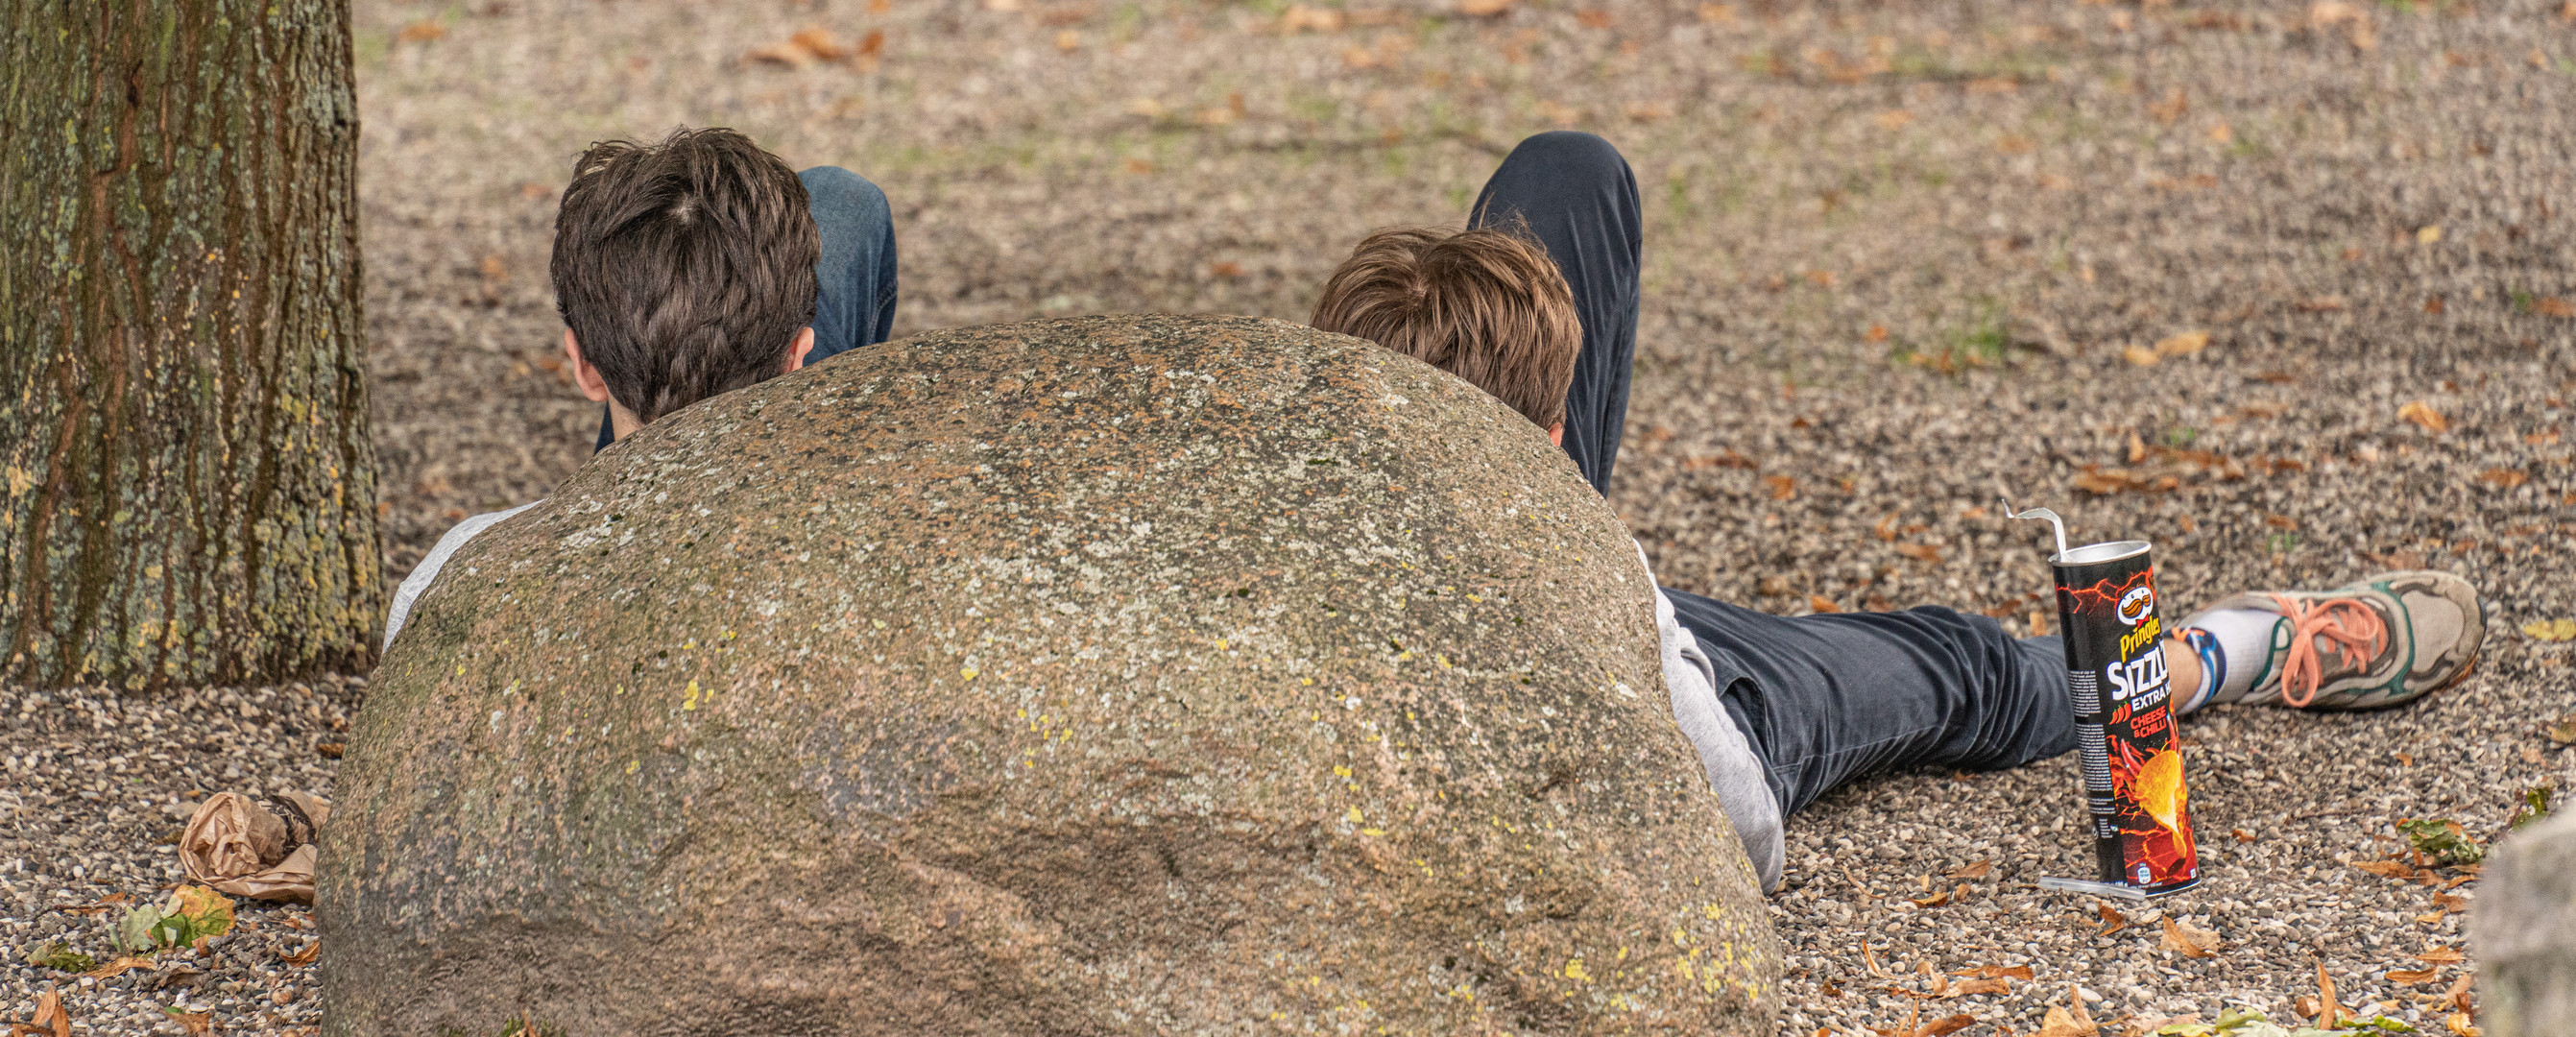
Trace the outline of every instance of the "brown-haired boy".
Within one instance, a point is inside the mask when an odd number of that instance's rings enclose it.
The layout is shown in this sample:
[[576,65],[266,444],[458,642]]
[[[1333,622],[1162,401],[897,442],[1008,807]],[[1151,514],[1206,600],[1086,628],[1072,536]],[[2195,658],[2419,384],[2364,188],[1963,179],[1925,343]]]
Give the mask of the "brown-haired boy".
[[[598,449],[675,410],[887,338],[897,303],[896,251],[889,208],[881,189],[846,169],[819,166],[800,173],[730,128],[678,129],[654,144],[617,140],[595,144],[576,161],[559,209],[551,272],[565,329],[563,346],[576,382],[587,398],[605,404]],[[385,642],[389,648],[413,605],[459,546],[533,504],[466,518],[444,535],[399,586],[388,619]]]
[[[1658,590],[1657,612],[1674,711],[1768,888],[1782,872],[1781,820],[1849,779],[1898,767],[2006,768],[2057,755],[2076,746],[2061,645],[2055,637],[2010,639],[1995,620],[1931,605],[1895,612],[1778,617],[1679,591]],[[1310,324],[1377,342],[1455,373],[1513,406],[1557,440],[1595,488],[1606,493],[1623,427],[1638,305],[1639,208],[1633,173],[1611,145],[1590,134],[1557,132],[1526,139],[1485,185],[1464,232],[1405,229],[1372,233],[1328,279]],[[2484,624],[2473,587],[2453,573],[2386,572],[2334,591],[2239,593],[2194,614],[2165,645],[2170,681],[2131,700],[2141,710],[2170,695],[2178,715],[2217,702],[2273,702],[2313,709],[2363,709],[2404,702],[2455,683],[2472,669]]]

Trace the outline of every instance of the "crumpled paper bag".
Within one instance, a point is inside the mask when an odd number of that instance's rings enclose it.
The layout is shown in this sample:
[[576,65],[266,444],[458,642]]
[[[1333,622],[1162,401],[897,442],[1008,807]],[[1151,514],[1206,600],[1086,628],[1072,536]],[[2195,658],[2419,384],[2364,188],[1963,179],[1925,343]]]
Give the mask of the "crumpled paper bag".
[[276,803],[288,813],[283,818],[238,793],[221,791],[201,804],[182,833],[178,851],[190,879],[234,896],[312,904],[318,830],[330,811],[328,802],[299,792],[288,792]]

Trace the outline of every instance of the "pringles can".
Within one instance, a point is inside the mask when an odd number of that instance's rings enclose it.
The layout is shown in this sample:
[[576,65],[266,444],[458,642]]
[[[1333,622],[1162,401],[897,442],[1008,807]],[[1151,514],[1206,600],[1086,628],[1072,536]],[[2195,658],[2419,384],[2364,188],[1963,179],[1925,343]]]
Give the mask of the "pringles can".
[[2124,885],[2152,897],[2192,888],[2199,878],[2174,709],[2174,693],[2163,648],[2165,633],[2157,605],[2148,542],[2130,540],[2066,547],[2061,519],[2042,508],[2016,514],[2007,509],[2009,517],[2047,518],[2058,525],[2058,552],[2051,558],[2088,811],[2092,822],[2100,882]]

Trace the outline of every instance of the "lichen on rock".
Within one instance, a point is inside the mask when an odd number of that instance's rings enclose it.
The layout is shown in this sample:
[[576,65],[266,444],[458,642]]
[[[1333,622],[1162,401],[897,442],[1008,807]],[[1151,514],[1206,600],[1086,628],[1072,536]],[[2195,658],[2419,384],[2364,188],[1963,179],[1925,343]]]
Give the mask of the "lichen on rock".
[[1768,1033],[1779,966],[1754,876],[1670,713],[1658,666],[1649,582],[1615,517],[1536,428],[1464,382],[1361,341],[1253,318],[1128,315],[940,331],[860,351],[672,414],[599,455],[547,500],[460,551],[386,657],[352,738],[320,875],[331,1034],[425,1033],[536,1018],[570,1033]]

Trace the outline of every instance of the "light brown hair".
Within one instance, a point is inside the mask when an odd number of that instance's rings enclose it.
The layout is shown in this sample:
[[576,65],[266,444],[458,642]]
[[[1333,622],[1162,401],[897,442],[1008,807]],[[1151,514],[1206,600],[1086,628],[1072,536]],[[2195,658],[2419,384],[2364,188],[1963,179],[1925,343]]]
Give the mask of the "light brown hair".
[[1449,371],[1486,391],[1545,429],[1560,425],[1583,333],[1569,287],[1543,247],[1518,228],[1451,230],[1416,227],[1384,229],[1368,235],[1329,277],[1309,323],[1317,329],[1366,339]]
[[800,330],[811,322],[816,302],[820,241],[803,183],[785,163],[734,130],[682,129],[651,145],[618,139],[595,144],[578,159],[559,211],[551,267],[559,311],[616,400],[646,422],[706,398],[780,375]]

